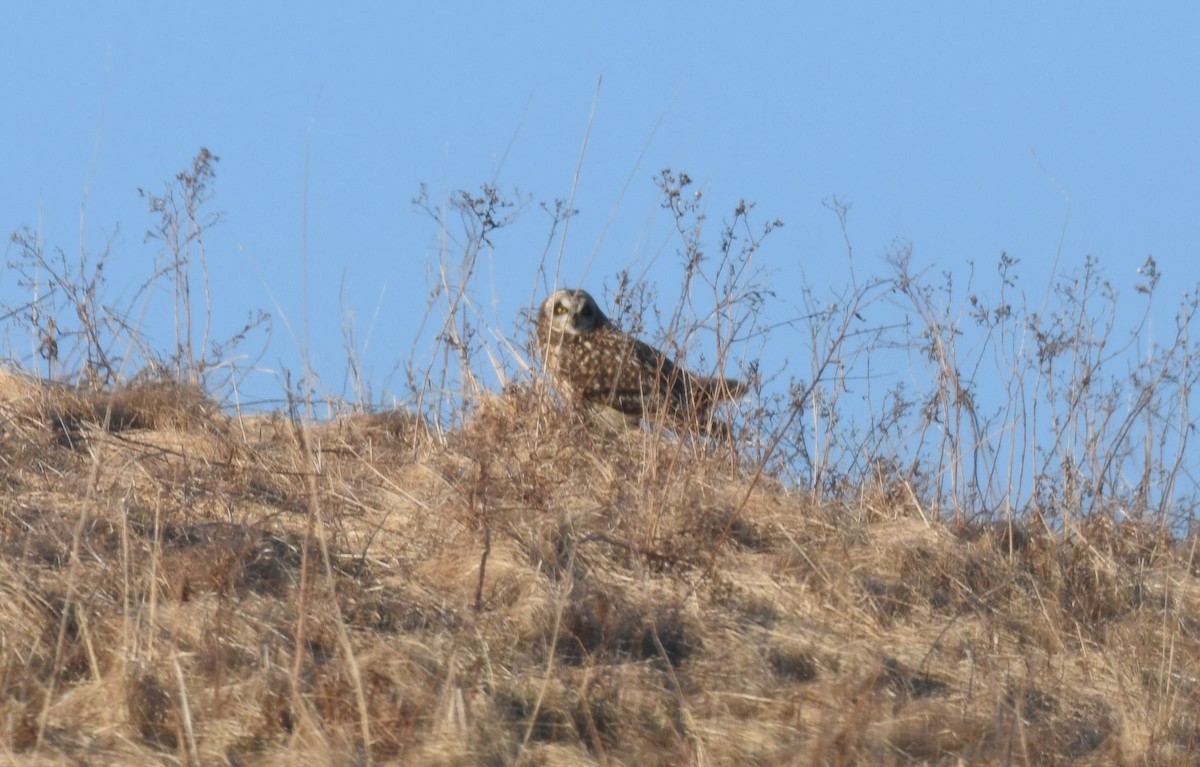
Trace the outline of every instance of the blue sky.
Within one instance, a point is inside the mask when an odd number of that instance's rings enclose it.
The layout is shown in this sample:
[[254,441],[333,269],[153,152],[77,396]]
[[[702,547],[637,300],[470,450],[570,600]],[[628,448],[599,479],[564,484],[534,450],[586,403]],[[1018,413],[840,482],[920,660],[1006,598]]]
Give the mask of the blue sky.
[[[376,401],[405,395],[398,381],[380,391],[387,374],[412,351],[438,259],[438,228],[410,202],[424,182],[437,202],[454,190],[491,181],[543,201],[569,197],[581,150],[583,158],[560,280],[598,292],[620,270],[645,271],[666,296],[681,272],[651,178],[665,166],[688,172],[704,192],[714,227],[741,197],[756,202],[755,221],[784,220],[757,258],[781,298],[772,308],[781,318],[796,314],[788,296],[803,279],[833,300],[847,281],[842,233],[823,201],[836,197],[852,204],[850,228],[858,272],[884,271],[882,257],[899,243],[911,243],[917,266],[961,271],[972,261],[989,272],[1001,250],[1021,260],[1022,289],[1035,304],[1045,292],[1057,256],[1060,273],[1095,255],[1118,290],[1132,295],[1137,267],[1152,253],[1166,277],[1162,322],[1169,322],[1177,297],[1200,281],[1200,6],[1194,4],[1034,3],[359,3],[348,9],[313,3],[25,3],[4,4],[0,102],[6,106],[0,151],[0,230],[39,229],[47,246],[78,251],[82,210],[84,244],[96,251],[118,227],[108,280],[114,296],[128,296],[147,274],[157,250],[141,236],[151,222],[137,188],[159,190],[204,145],[220,156],[214,206],[226,215],[209,240],[217,336],[259,307],[277,316],[258,391],[277,392],[277,374],[302,368],[282,316],[298,330],[303,316],[301,254],[307,242],[311,362],[331,390],[353,396],[344,383],[343,321],[350,314]],[[534,206],[497,238],[473,292],[501,333],[512,333],[520,311],[542,292],[534,278],[547,235],[547,218]],[[783,337],[768,349],[775,369],[801,365],[810,354]],[[0,299],[13,306],[29,299],[10,269],[0,273]],[[144,331],[165,347],[172,337],[168,322],[152,316]],[[9,337],[6,352],[31,366],[30,343]]]

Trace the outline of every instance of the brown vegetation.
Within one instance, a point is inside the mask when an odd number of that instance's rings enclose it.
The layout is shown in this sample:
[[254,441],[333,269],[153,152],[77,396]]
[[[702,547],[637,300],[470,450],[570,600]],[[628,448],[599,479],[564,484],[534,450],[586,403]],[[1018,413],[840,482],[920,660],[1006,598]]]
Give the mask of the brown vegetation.
[[[414,203],[449,229],[423,331],[403,368],[406,410],[376,412],[353,345],[346,349],[355,402],[317,401],[308,369],[294,392],[285,370],[289,413],[248,414],[212,401],[213,391],[236,403],[252,357],[231,351],[271,325],[261,313],[214,341],[205,233],[221,216],[207,213],[217,157],[204,149],[160,194],[146,194],[161,261],[129,302],[104,297],[108,252],[46,250],[36,232],[17,232],[13,268],[32,300],[0,310],[35,351],[0,379],[0,753],[8,764],[819,765],[1185,765],[1200,762],[1200,588],[1191,412],[1200,366],[1191,328],[1200,316],[1200,289],[1183,295],[1173,340],[1140,348],[1160,276],[1149,257],[1134,291],[1148,300],[1129,337],[1117,333],[1117,293],[1090,258],[1081,271],[1056,277],[1052,300],[1032,305],[1016,287],[1015,259],[1000,254],[998,293],[914,274],[908,246],[890,255],[891,275],[856,282],[833,300],[801,287],[799,318],[771,323],[762,312],[771,282],[750,264],[778,220],[755,229],[744,201],[724,223],[717,247],[704,248],[705,210],[687,175],[666,170],[656,179],[679,239],[683,279],[677,301],[658,301],[652,286],[619,272],[610,302],[625,330],[646,331],[681,359],[698,337],[714,341],[712,369],[744,372],[756,383],[729,439],[713,443],[648,427],[620,432],[590,427],[541,388],[517,342],[487,324],[471,294],[477,258],[521,208],[490,186],[433,206],[423,192]],[[140,331],[138,296],[171,296],[172,347],[156,350]],[[749,346],[785,337],[785,345],[811,357],[792,370],[762,371]],[[573,211],[556,201],[539,280],[553,285],[549,247]],[[655,329],[639,326],[661,306],[676,307]],[[321,404],[342,415],[320,423],[310,415]],[[833,202],[851,256],[844,203]],[[865,319],[891,306],[905,321]],[[911,382],[874,373],[908,369]]]
[[948,524],[898,484],[863,488],[858,502],[820,502],[744,467],[730,447],[693,444],[652,430],[594,434],[535,390],[520,387],[483,400],[461,427],[437,437],[406,412],[357,415],[303,429],[280,415],[228,419],[193,386],[158,382],[94,394],[5,374],[0,379],[0,477],[6,497],[0,531],[0,753],[12,764],[280,764],[284,763],[517,764],[1193,764],[1200,756],[1200,569],[1195,538],[1178,539],[1159,527],[1094,518],[1059,535],[1036,522]]

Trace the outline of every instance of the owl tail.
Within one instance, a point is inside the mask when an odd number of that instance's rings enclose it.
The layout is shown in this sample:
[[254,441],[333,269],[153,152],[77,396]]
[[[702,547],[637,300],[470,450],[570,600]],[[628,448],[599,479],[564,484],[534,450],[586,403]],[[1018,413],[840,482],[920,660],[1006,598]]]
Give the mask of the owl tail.
[[736,400],[745,395],[749,389],[749,383],[735,379],[716,377],[704,377],[699,379],[700,388],[708,394],[712,402],[717,402],[725,400]]
[[719,440],[729,440],[731,436],[729,425],[726,421],[714,416],[713,406],[723,401],[737,399],[746,394],[750,387],[748,383],[734,379],[719,377],[701,377],[696,380],[697,386],[694,390],[698,395],[695,402],[696,408],[695,415],[699,422],[701,432]]

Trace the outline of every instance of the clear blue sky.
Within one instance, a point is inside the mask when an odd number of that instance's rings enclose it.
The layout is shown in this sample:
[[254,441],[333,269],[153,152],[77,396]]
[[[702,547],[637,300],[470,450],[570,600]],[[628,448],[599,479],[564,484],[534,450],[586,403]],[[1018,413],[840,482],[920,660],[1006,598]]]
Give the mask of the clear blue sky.
[[[333,391],[343,391],[342,314],[353,312],[367,372],[377,385],[412,348],[437,257],[438,229],[409,203],[423,181],[437,199],[489,180],[545,200],[569,197],[601,74],[603,78],[580,177],[561,279],[596,291],[620,269],[643,270],[662,284],[679,278],[672,258],[653,258],[671,240],[650,179],[664,166],[686,171],[697,181],[718,221],[740,197],[757,202],[757,220],[784,219],[759,259],[783,295],[803,277],[832,298],[845,281],[845,251],[837,223],[821,201],[837,196],[853,204],[850,228],[860,272],[882,270],[882,256],[898,241],[912,243],[917,265],[956,270],[973,260],[988,271],[1002,250],[1022,261],[1023,289],[1039,300],[1063,236],[1060,269],[1071,269],[1095,254],[1118,290],[1131,294],[1138,266],[1152,253],[1176,295],[1200,282],[1200,10],[1194,3],[436,3],[178,3],[5,3],[0,51],[0,231],[40,227],[47,246],[78,250],[81,207],[87,247],[98,250],[119,224],[109,288],[126,296],[147,274],[156,249],[141,238],[150,221],[137,188],[157,190],[204,145],[220,156],[215,204],[227,217],[209,241],[217,316],[230,329],[255,307],[301,322],[301,251],[307,233],[312,363]],[[532,207],[515,227],[498,235],[476,295],[506,333],[537,291],[534,276],[547,233],[544,215]],[[301,368],[295,347],[279,318],[264,369]],[[9,270],[0,273],[0,298],[14,306],[28,297]],[[173,336],[167,323],[155,318],[145,328],[164,348]],[[774,350],[793,365],[809,358],[781,341]],[[30,364],[28,341],[9,338],[7,347]]]

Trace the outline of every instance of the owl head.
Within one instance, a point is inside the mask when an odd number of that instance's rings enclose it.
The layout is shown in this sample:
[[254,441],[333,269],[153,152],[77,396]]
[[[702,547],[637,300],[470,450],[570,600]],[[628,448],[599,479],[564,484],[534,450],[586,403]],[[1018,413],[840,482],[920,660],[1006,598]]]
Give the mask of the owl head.
[[588,333],[612,325],[590,294],[583,290],[575,289],[562,289],[554,292],[546,299],[539,311],[539,324],[551,333],[567,335],[576,335]]

